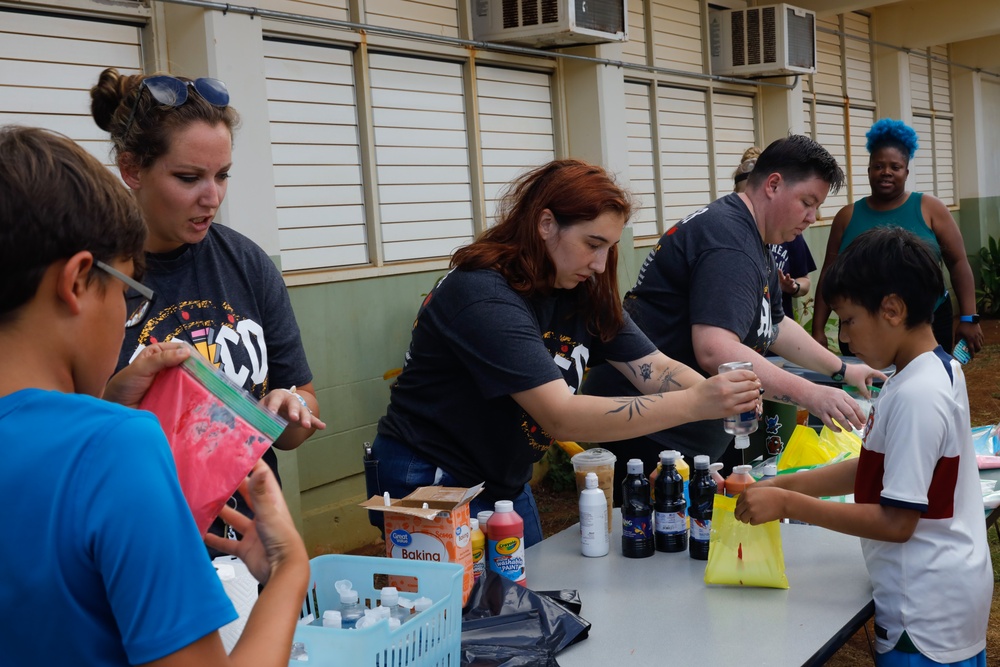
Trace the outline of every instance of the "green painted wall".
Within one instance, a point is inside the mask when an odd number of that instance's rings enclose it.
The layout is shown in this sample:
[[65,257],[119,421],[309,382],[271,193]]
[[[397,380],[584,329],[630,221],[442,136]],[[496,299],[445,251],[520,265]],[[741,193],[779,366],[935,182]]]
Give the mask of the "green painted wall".
[[411,326],[423,297],[446,271],[438,271],[289,288],[291,299],[300,327],[326,427],[293,452],[278,454],[285,492],[311,555],[348,550],[380,539],[377,531],[368,524],[366,513],[356,505],[366,499],[361,452],[361,443],[374,439],[376,423],[386,410],[391,382],[382,378],[388,370],[401,367],[409,343]]

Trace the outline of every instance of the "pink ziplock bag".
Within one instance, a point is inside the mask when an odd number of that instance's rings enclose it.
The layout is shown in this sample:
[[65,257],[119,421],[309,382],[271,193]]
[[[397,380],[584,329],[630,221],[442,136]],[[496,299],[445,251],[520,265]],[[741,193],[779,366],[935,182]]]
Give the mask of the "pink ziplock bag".
[[190,356],[179,366],[161,371],[138,407],[156,415],[168,440],[176,466],[181,488],[191,510],[200,533],[204,534],[256,462],[284,429],[286,422],[274,413],[261,407],[254,398],[233,383],[192,347]]

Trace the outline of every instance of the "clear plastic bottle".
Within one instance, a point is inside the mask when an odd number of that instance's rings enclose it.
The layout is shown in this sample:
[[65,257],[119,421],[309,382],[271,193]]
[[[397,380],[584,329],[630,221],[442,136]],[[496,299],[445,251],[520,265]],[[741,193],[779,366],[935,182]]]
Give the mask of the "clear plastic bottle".
[[652,507],[650,501],[650,484],[643,474],[643,465],[641,459],[630,459],[627,463],[627,474],[622,486],[622,552],[625,557],[634,558],[645,558],[653,555],[655,551],[652,520]]
[[694,459],[694,472],[689,484],[690,498],[689,508],[690,526],[689,555],[692,559],[707,560],[708,556],[714,499],[717,489],[717,485],[710,468],[709,457],[705,455],[696,455]]
[[341,614],[343,628],[354,628],[359,620],[364,616],[364,609],[359,601],[359,595],[357,591],[353,590],[351,581],[347,580],[340,580],[335,583],[335,587],[339,594],[340,598],[340,606],[339,610]]
[[603,490],[599,488],[599,482],[597,474],[593,472],[587,472],[585,479],[585,489],[580,493],[579,502],[579,507],[581,534],[581,554],[588,557],[599,557],[606,556],[609,552],[610,537],[608,532],[607,501]]
[[664,552],[680,552],[686,550],[688,541],[686,517],[686,505],[683,480],[676,467],[677,452],[672,450],[661,452],[661,471],[656,480],[656,499],[654,503],[654,533],[656,550]]
[[403,611],[399,605],[400,600],[398,590],[394,587],[383,587],[381,590],[380,600],[382,609],[387,610],[380,613],[384,614],[388,613],[390,618],[395,618],[402,622],[408,614],[408,610],[404,617]]
[[[746,449],[749,445],[749,435],[758,429],[758,420],[756,410],[746,412],[724,418],[723,425],[726,432],[735,436],[735,449]],[[720,375],[727,372],[739,370],[753,370],[752,362],[728,362],[720,365],[717,370]]]

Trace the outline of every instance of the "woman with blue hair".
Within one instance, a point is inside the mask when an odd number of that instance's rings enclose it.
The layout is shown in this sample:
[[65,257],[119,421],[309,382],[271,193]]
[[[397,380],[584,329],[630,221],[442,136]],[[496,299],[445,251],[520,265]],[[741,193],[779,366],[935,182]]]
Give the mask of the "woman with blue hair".
[[[930,194],[905,191],[906,180],[909,174],[909,164],[919,145],[916,131],[901,121],[884,118],[875,122],[866,135],[869,155],[868,176],[872,194],[844,207],[834,217],[816,297],[812,334],[822,345],[827,346],[825,329],[831,310],[821,297],[823,273],[857,236],[871,228],[893,226],[905,228],[927,242],[936,252],[939,261],[943,260],[949,272],[951,285],[957,296],[960,315],[957,330],[953,329],[953,311],[950,296],[946,290],[939,299],[934,312],[933,327],[936,340],[946,351],[951,352],[954,339],[965,339],[972,354],[978,353],[984,344],[976,307],[974,280],[959,227],[944,203]],[[841,344],[842,354],[851,354],[846,345]]]

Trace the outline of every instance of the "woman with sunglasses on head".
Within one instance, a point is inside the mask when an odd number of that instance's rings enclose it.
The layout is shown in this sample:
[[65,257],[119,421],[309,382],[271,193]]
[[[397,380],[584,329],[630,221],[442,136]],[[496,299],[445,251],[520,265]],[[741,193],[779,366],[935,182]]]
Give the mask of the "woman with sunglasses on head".
[[[171,340],[191,343],[230,378],[288,421],[288,426],[273,446],[292,450],[323,425],[298,327],[280,273],[262,249],[235,230],[212,223],[226,193],[232,162],[233,132],[239,121],[223,82],[205,77],[194,80],[170,76],[123,76],[113,69],[105,69],[91,92],[93,116],[97,125],[110,134],[121,177],[137,199],[147,227],[145,283],[155,292],[152,301],[130,289],[130,314],[117,368],[119,372],[146,349]],[[271,448],[263,458],[277,475],[277,457]],[[218,519],[209,532],[234,536]],[[251,514],[239,497],[231,501],[243,514]],[[123,383],[113,377],[112,387]]]
[[[613,441],[636,437],[694,420],[715,418],[757,408],[760,384],[752,372],[740,371],[706,380],[695,371],[661,354],[623,311],[617,283],[617,247],[632,207],[628,196],[601,167],[574,160],[557,160],[539,167],[517,179],[503,197],[496,224],[452,256],[452,269],[425,298],[415,321],[404,368],[393,388],[386,416],[381,419],[366,470],[367,494],[403,497],[421,485],[471,486],[485,481],[485,490],[469,505],[472,513],[492,508],[496,500],[513,500],[515,511],[523,518],[525,547],[542,540],[539,514],[528,483],[533,466],[556,440]],[[577,394],[587,366],[604,361],[628,378],[642,395],[616,398]],[[371,523],[381,528],[381,513],[369,512]]]

